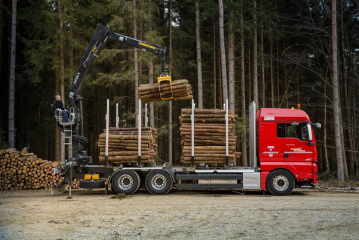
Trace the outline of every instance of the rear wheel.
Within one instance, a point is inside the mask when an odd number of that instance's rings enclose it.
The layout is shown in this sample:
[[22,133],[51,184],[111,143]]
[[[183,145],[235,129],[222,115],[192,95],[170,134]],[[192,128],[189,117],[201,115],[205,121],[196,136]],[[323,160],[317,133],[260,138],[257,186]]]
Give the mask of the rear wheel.
[[267,188],[271,194],[276,195],[286,195],[290,194],[293,190],[294,189],[295,181],[292,175],[292,174],[285,170],[275,170],[268,175],[267,182]]
[[139,189],[140,185],[141,182],[140,177],[137,172],[130,170],[124,170],[117,172],[113,177],[111,183],[111,188],[117,193],[133,194]]
[[147,190],[152,194],[157,195],[162,195],[166,194],[172,189],[173,183],[172,179],[169,173],[163,170],[152,170],[147,176],[145,181]]

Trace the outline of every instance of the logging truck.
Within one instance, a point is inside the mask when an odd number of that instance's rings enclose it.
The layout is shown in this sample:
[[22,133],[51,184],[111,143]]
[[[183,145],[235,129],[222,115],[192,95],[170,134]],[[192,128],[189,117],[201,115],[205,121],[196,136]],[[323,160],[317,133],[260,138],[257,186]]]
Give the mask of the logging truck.
[[161,55],[162,71],[157,84],[171,84],[171,79],[166,70],[165,59],[166,49],[158,46],[140,41],[114,32],[102,24],[98,24],[95,32],[92,38],[68,93],[70,119],[65,122],[60,111],[56,111],[55,115],[58,127],[65,135],[65,144],[73,145],[73,156],[62,160],[58,167],[53,168],[53,174],[63,173],[65,177],[64,181],[53,186],[51,190],[53,194],[64,192],[68,185],[71,199],[71,186],[73,178],[80,178],[80,188],[104,188],[107,194],[108,186],[117,193],[134,194],[141,188],[158,195],[166,194],[173,188],[181,190],[210,189],[235,189],[268,191],[274,195],[289,195],[295,187],[312,188],[317,181],[317,153],[313,127],[320,128],[320,124],[311,122],[309,116],[301,109],[287,109],[263,108],[257,111],[256,105],[253,101],[249,107],[249,166],[237,166],[228,163],[228,99],[224,105],[225,111],[223,118],[226,124],[225,146],[226,152],[226,161],[221,167],[195,164],[196,154],[194,143],[196,138],[194,116],[195,105],[193,99],[191,106],[192,110],[191,123],[191,165],[176,166],[166,163],[160,166],[145,166],[141,161],[141,100],[139,100],[138,123],[138,149],[137,164],[130,166],[112,166],[108,160],[109,110],[109,101],[107,101],[106,130],[106,148],[105,161],[103,165],[93,165],[91,157],[87,156],[86,148],[88,143],[83,131],[82,99],[78,93],[89,67],[94,59],[99,53],[108,39],[118,40],[131,46],[143,49]]

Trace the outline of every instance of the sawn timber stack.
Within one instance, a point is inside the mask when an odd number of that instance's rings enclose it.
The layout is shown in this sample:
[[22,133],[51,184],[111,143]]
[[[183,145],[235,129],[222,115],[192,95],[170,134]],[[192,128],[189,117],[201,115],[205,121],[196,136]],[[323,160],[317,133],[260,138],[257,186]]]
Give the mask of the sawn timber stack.
[[[226,159],[226,136],[225,111],[217,109],[194,109],[194,163],[197,164],[201,163],[206,164],[224,164]],[[192,109],[182,109],[180,119],[180,129],[182,152],[181,163],[186,164],[191,164],[191,117]],[[229,163],[234,163],[236,158],[240,156],[240,153],[236,153],[236,143],[237,137],[233,133],[233,124],[237,116],[232,114],[229,110],[228,115],[229,115],[228,128],[228,151]]]
[[[115,128],[111,127],[109,130],[109,139],[108,158],[109,162],[115,165],[124,164],[133,164],[137,163],[138,159],[138,128]],[[152,128],[148,127],[143,127],[141,130],[141,163],[155,163],[157,156],[157,129]],[[105,131],[99,136],[98,146],[100,149],[100,154],[99,161],[103,163],[105,160],[105,150],[106,136]]]
[[[190,100],[193,98],[191,85],[189,84],[188,80],[184,79],[180,79],[182,80],[178,80],[172,81],[172,87],[173,99],[170,100]],[[160,92],[159,87],[157,83],[153,83],[155,84],[143,84],[138,87],[139,97],[143,102],[157,101],[161,101]],[[164,97],[168,97],[172,95],[171,92],[171,88],[169,84],[162,84],[161,87],[162,96]]]

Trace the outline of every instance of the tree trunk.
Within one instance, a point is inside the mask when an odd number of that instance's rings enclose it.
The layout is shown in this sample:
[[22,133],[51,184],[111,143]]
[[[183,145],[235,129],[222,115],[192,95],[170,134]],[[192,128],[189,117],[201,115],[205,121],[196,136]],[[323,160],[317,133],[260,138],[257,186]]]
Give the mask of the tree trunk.
[[246,129],[247,129],[246,122],[246,106],[245,85],[245,67],[244,60],[245,62],[244,41],[244,34],[243,27],[244,23],[243,18],[243,0],[241,0],[240,24],[240,37],[241,37],[240,41],[241,57],[240,61],[241,81],[241,105],[242,127],[241,141],[242,151],[242,166],[247,166],[247,147],[246,140],[247,142]]
[[12,11],[11,34],[11,47],[10,68],[9,91],[9,95],[8,128],[8,143],[10,148],[14,148],[15,146],[15,117],[14,119],[15,111],[15,70],[16,64],[15,66],[16,60],[16,29],[17,7],[17,0],[12,0]]
[[275,103],[274,88],[275,87],[274,84],[274,73],[273,56],[273,40],[271,35],[270,37],[270,62],[271,68],[270,72],[271,76],[271,107],[273,108],[275,107]]
[[[152,84],[153,84],[154,69],[153,64],[153,58],[151,54],[147,57],[149,57],[149,64],[148,62],[149,68],[149,83]],[[151,101],[149,105],[150,119],[150,127],[154,128],[155,127],[154,114],[154,103],[152,102]],[[152,29],[152,20],[150,19],[152,15],[151,10],[151,0],[149,0],[148,15],[149,21],[148,26],[149,24],[149,31],[153,30]]]
[[[0,64],[2,61],[1,62],[2,52],[2,46],[3,30],[2,26],[3,20],[2,22],[3,16],[3,0],[0,0]],[[1,75],[1,63],[0,65],[0,77]],[[0,83],[1,81],[1,76],[0,78]]]
[[[56,124],[55,129],[55,161],[60,161],[61,159],[61,132],[57,126]],[[59,71],[57,68],[55,71],[55,93],[57,96],[60,92],[60,82]]]
[[261,65],[262,89],[262,108],[265,108],[265,101],[266,96],[265,92],[266,90],[265,73],[264,56],[264,45],[263,32],[263,28],[261,31]]
[[339,91],[338,74],[337,51],[338,44],[337,43],[337,31],[336,8],[336,0],[331,0],[332,10],[332,54],[333,76],[333,116],[334,120],[335,142],[336,147],[337,167],[337,176],[339,181],[344,181],[343,158],[341,144],[340,122],[339,115]]
[[249,37],[248,40],[248,102],[251,103],[253,99],[252,98],[252,77],[251,68],[252,70],[251,65],[251,41]]
[[228,99],[228,95],[227,78],[226,62],[225,49],[224,29],[224,21],[223,4],[223,0],[218,0],[219,4],[219,24],[220,40],[221,60],[222,83],[223,101],[225,103],[226,99]]
[[[350,173],[354,173],[354,168],[352,168],[354,162],[354,158],[353,145],[351,129],[350,112],[351,106],[350,108],[349,94],[349,90],[347,82],[346,66],[349,66],[349,64],[346,64],[345,54],[345,50],[344,37],[345,39],[344,31],[343,12],[343,5],[342,1],[340,1],[340,5],[341,13],[340,17],[341,19],[341,43],[342,69],[341,73],[342,79],[344,83],[343,92],[344,93],[342,97],[343,101],[344,101],[345,111],[346,121],[342,122],[342,126],[347,126],[347,137],[349,144],[349,156],[350,154],[349,163],[349,167]],[[346,163],[346,158],[344,155],[344,163]],[[348,171],[348,169],[346,166],[345,170]],[[344,138],[344,135],[341,137]],[[348,70],[348,74],[350,73]]]
[[[72,83],[72,79],[71,79],[74,74],[73,73],[75,72],[74,65],[74,54],[73,37],[73,25],[74,23],[70,20],[69,32],[70,42],[70,58],[69,62],[70,66],[70,73],[71,71],[69,82],[69,87],[70,87]],[[73,154],[73,150],[72,145],[68,145],[68,155],[70,158]],[[71,8],[69,9],[72,9],[72,0],[70,2]],[[82,117],[81,122],[83,121],[83,114],[82,112],[81,119]],[[71,13],[69,10],[69,15],[71,15]]]
[[[65,99],[64,80],[65,73],[64,70],[64,38],[63,19],[63,13],[64,9],[62,4],[60,0],[59,2],[59,12],[60,32],[60,90],[61,98],[65,108]],[[60,160],[64,160],[65,158],[65,141],[64,134],[65,133],[61,132],[61,153]]]
[[196,18],[195,16],[196,22],[196,41],[197,61],[197,67],[198,87],[198,108],[202,109],[203,107],[203,96],[202,77],[202,73],[201,46],[200,27],[200,13],[198,4],[198,0],[196,3]]
[[217,80],[216,57],[216,38],[215,23],[215,19],[214,17],[213,24],[213,108],[215,109],[218,107],[216,106],[217,100]]
[[[134,48],[134,59],[135,65],[134,69],[135,73],[135,119],[136,125],[134,126],[138,127],[138,112],[139,108],[138,99],[138,90],[139,82],[138,63],[138,57],[137,48]],[[137,12],[136,4],[136,0],[133,0],[133,26],[134,38],[137,39],[137,27],[136,10]]]
[[257,40],[257,9],[256,0],[253,0],[253,23],[254,27],[253,38],[253,93],[254,101],[258,107],[259,102],[258,89],[258,63]]
[[340,126],[340,130],[341,138],[340,136],[341,141],[341,145],[343,157],[343,161],[344,175],[346,177],[348,177],[348,171],[346,153],[345,149],[346,149],[345,145],[346,145],[344,138],[344,134],[343,125],[344,125],[343,118],[343,111],[340,107],[339,109],[339,111],[340,117],[339,115]]
[[[234,23],[234,15],[233,10],[230,10],[229,16],[228,33],[228,45],[229,75],[229,108],[233,115],[234,113],[235,115],[235,74],[235,65],[234,60],[235,62],[234,43],[234,31],[233,27]],[[231,0],[231,2],[232,4],[232,0]]]
[[[326,92],[327,86],[327,82],[325,82],[324,91],[324,118],[323,127],[324,125],[323,132],[324,136],[323,137],[324,155],[325,159],[324,160],[324,169],[327,174],[330,171],[329,166],[328,158],[327,143],[327,90]],[[329,70],[328,68],[327,71]]]
[[[276,63],[277,73],[276,71],[277,79],[277,105],[279,109],[280,106],[280,77],[279,66],[279,62],[277,59]],[[277,38],[276,45],[276,53],[278,59],[279,53],[279,42]]]
[[[172,116],[172,101],[169,101],[168,121],[169,123],[169,136],[168,143],[169,141],[168,156],[168,160],[171,165],[172,163],[172,158],[173,146],[172,139],[173,135]],[[172,48],[172,0],[169,0],[169,45],[169,66],[170,64],[169,72],[170,76],[172,73],[172,55],[173,57]]]

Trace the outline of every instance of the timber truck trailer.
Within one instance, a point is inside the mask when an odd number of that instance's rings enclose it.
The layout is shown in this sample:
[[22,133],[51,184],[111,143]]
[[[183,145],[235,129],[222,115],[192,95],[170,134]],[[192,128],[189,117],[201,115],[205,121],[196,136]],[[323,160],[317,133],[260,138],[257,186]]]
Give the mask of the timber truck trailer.
[[[165,60],[166,48],[140,41],[114,32],[102,24],[98,24],[95,32],[92,38],[68,93],[70,120],[64,122],[61,110],[56,110],[55,115],[58,127],[65,135],[65,141],[73,146],[73,156],[61,161],[58,167],[53,169],[54,174],[62,173],[66,176],[64,181],[53,186],[51,190],[52,194],[63,193],[68,185],[71,199],[71,187],[73,178],[81,178],[79,187],[89,189],[104,188],[106,193],[109,186],[117,193],[134,194],[141,188],[158,195],[166,194],[172,189],[185,190],[206,189],[257,190],[268,191],[274,195],[289,195],[295,187],[312,188],[317,181],[317,156],[316,143],[313,130],[313,126],[320,128],[320,124],[311,122],[309,116],[303,111],[299,109],[289,109],[263,108],[257,111],[255,103],[251,103],[249,109],[249,166],[230,166],[226,157],[226,162],[222,167],[197,166],[193,163],[196,156],[194,149],[194,141],[196,137],[194,133],[194,113],[195,105],[192,99],[192,134],[191,138],[192,156],[192,164],[188,166],[173,166],[168,163],[156,167],[144,166],[141,162],[141,100],[139,100],[138,126],[138,159],[137,166],[111,166],[108,162],[109,107],[109,103],[107,99],[106,132],[106,150],[105,165],[93,165],[91,157],[87,156],[86,148],[88,143],[83,131],[82,99],[78,93],[89,67],[94,59],[99,53],[108,39],[118,40],[129,45],[161,55],[162,72],[158,80],[158,84],[164,83],[171,84],[171,79],[166,70]],[[226,99],[224,119],[226,119],[226,155],[228,157],[228,101]]]

